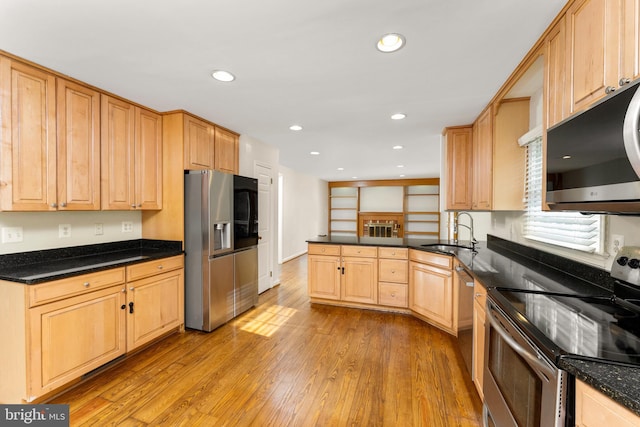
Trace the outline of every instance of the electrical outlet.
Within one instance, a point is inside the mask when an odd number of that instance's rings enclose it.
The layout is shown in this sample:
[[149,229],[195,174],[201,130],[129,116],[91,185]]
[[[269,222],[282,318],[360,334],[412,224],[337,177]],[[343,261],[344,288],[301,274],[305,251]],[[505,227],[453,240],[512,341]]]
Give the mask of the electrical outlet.
[[71,225],[69,224],[59,224],[59,238],[67,238],[71,237]]
[[610,240],[609,249],[609,253],[613,256],[617,254],[620,249],[624,246],[624,236],[622,235],[611,235]]
[[103,224],[101,223],[95,223],[95,235],[103,235]]
[[23,231],[22,227],[2,227],[1,231],[2,237],[2,243],[17,243],[23,241]]
[[133,222],[129,221],[122,221],[122,232],[124,233],[128,233],[133,232]]

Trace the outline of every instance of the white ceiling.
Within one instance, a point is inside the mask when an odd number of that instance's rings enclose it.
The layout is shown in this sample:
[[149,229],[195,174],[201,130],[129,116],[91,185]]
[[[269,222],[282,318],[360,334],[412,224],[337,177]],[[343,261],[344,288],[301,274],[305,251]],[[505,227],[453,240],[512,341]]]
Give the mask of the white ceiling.
[[[472,123],[566,2],[566,0],[327,0],[316,1],[292,0],[0,0],[0,48],[159,111],[183,109],[280,149],[280,164],[294,170],[328,180],[373,179],[425,177],[439,177],[439,141],[442,127]],[[395,53],[382,54],[374,48],[379,36],[389,32],[401,32],[407,39],[406,47]],[[220,83],[209,77],[212,69],[226,69],[238,77],[231,83]],[[391,121],[391,113],[406,112],[406,120]],[[288,130],[291,123],[305,126],[299,133]],[[404,146],[404,150],[391,150],[396,143]],[[308,154],[319,150],[319,157]]]

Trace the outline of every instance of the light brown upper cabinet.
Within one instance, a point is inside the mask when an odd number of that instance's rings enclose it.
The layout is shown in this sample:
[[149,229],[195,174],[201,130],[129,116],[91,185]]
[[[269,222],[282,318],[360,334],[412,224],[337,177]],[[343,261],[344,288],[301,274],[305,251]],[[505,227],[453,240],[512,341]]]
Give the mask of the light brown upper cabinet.
[[624,2],[624,33],[622,43],[624,59],[623,62],[623,80],[626,79],[634,80],[640,77],[640,0],[628,0]]
[[57,116],[58,178],[57,182],[58,198],[58,209],[77,210],[100,210],[100,93],[96,91],[75,83],[57,78]]
[[471,126],[465,126],[463,127],[456,127],[446,128],[444,134],[446,150],[446,169],[447,182],[446,189],[446,210],[467,210],[472,208],[473,183],[473,142],[472,137],[473,131]]
[[566,39],[565,20],[560,20],[551,30],[545,39],[544,44],[544,59],[545,63],[544,74],[544,91],[546,110],[546,129],[566,118],[565,97],[565,43]]
[[503,100],[489,106],[478,118],[474,124],[472,133],[473,143],[473,160],[472,164],[473,172],[472,210],[522,210],[523,206],[525,162],[525,149],[518,145],[518,138],[529,130],[529,98],[516,98]]
[[238,160],[238,137],[236,134],[222,128],[215,127],[215,139],[214,143],[215,147],[214,162],[214,168],[217,170],[234,174],[237,174],[239,169]]
[[110,96],[102,95],[102,157],[102,210],[130,210],[134,209],[151,210],[162,210],[162,116]]
[[566,86],[567,116],[587,107],[613,90],[619,87],[624,69],[620,66],[623,61],[623,39],[625,31],[624,22],[624,0],[575,0],[565,13],[566,47]]
[[184,169],[187,170],[215,169],[214,159],[215,155],[215,148],[214,144],[215,136],[215,128],[212,124],[189,115],[184,114]]
[[493,105],[490,106],[484,110],[473,125],[473,187],[472,208],[475,210],[492,210],[493,178]]
[[84,86],[71,82],[39,69],[5,57],[0,57],[1,114],[8,124],[2,128],[4,143],[1,148],[0,189],[2,211],[100,210],[100,179],[99,93]]

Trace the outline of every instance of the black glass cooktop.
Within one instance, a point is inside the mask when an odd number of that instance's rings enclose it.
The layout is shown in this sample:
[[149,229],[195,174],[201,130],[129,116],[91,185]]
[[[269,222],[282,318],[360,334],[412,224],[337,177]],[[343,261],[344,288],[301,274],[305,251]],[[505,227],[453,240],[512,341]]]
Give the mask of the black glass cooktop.
[[489,290],[490,297],[544,353],[553,360],[566,356],[595,359],[636,366],[640,365],[640,307],[630,304],[611,295],[593,296],[582,296],[574,294],[550,293],[533,289],[522,289],[518,290],[497,288]]

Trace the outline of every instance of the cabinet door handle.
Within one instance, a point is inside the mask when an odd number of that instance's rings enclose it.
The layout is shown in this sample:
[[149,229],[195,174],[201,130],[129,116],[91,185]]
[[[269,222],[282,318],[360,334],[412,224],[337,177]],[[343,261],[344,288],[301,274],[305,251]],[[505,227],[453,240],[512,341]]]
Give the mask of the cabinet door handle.
[[129,313],[134,313],[134,302],[130,302],[129,305]]
[[343,266],[341,269],[342,274],[344,275],[345,269]]
[[130,291],[134,291],[135,288],[134,287],[130,287],[129,289]]
[[135,204],[131,204],[131,208],[135,209],[136,207],[136,205]]
[[615,87],[611,86],[607,86],[605,89],[605,93],[608,94],[609,94],[615,91],[616,89]]
[[160,270],[164,269],[163,268],[162,264],[161,266],[160,264],[157,268]]
[[621,79],[620,77],[619,84],[621,86],[623,86],[630,83],[631,81],[631,79],[626,77],[622,77]]
[[122,307],[121,308],[122,310],[126,309],[126,305],[124,304],[120,306]]
[[88,288],[90,286],[90,282],[86,282],[82,285],[86,288]]

